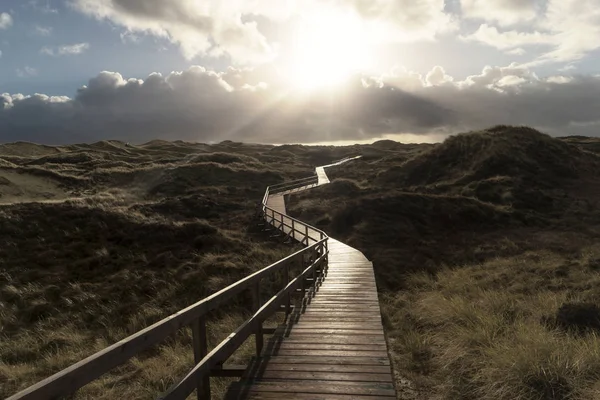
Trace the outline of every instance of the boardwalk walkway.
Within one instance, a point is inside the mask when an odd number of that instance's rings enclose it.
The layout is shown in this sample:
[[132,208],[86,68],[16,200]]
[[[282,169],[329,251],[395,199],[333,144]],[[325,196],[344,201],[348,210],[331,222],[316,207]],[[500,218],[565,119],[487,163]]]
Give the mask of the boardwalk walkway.
[[[372,263],[358,250],[329,237],[328,242],[328,268],[326,276],[315,292],[310,292],[271,338],[262,353],[248,368],[240,381],[232,385],[228,393],[228,399],[376,399],[395,399],[396,395],[384,336]],[[283,193],[268,196],[267,205],[282,214],[286,214]],[[330,183],[324,170],[326,166],[317,168],[318,183],[301,188],[305,190],[315,186]],[[315,241],[319,240],[321,233],[316,230],[308,231],[308,236]],[[283,233],[289,234],[292,229],[282,226]]]

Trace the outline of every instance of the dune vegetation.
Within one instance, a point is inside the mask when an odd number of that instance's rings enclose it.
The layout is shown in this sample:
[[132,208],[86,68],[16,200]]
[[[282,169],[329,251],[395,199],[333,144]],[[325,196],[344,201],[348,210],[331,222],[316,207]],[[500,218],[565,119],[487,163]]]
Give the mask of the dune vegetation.
[[[327,170],[331,184],[287,197],[288,212],[362,251],[374,264],[387,339],[400,399],[600,399],[600,228],[600,140],[582,137],[552,138],[530,128],[501,126],[453,136],[440,144],[403,144],[387,140],[355,146],[252,145],[226,141],[213,145],[155,140],[139,146],[113,141],[54,147],[24,143],[0,144],[0,330],[0,398],[9,395],[291,253],[296,247],[272,240],[257,227],[254,212],[266,186],[312,174],[315,167],[347,156],[362,155],[360,159]],[[193,363],[190,332],[184,331],[77,392],[76,398],[153,398],[183,375]],[[242,296],[210,316],[209,333],[212,346],[225,337],[249,314],[248,300]],[[251,344],[240,349],[232,361],[243,363],[253,354]],[[218,399],[229,381],[214,380],[213,393]]]
[[[275,147],[228,142],[212,145],[157,141],[134,147],[115,140],[98,143],[55,147],[24,143],[0,144],[0,325],[0,398],[4,398],[155,322],[288,255],[299,248],[272,240],[258,229],[255,217],[256,207],[267,185],[313,174],[313,158],[331,159],[344,157],[340,149],[299,147],[292,156]],[[190,332],[185,331],[80,390],[76,398],[137,399],[153,398],[187,373],[193,363]],[[210,314],[209,328],[210,344],[215,345],[233,331],[249,315],[250,293],[237,298],[225,307]],[[248,361],[254,347],[250,344],[239,351],[231,361],[241,363]],[[224,379],[212,385],[217,399],[227,385]]]
[[370,157],[330,170],[331,185],[315,188],[312,192],[288,196],[289,213],[315,225],[364,252],[374,263],[386,332],[400,399],[600,399],[600,293],[598,288],[600,253],[600,159],[596,139],[576,137],[552,138],[530,128],[499,126],[478,132],[471,132],[450,137],[444,142],[410,155]]

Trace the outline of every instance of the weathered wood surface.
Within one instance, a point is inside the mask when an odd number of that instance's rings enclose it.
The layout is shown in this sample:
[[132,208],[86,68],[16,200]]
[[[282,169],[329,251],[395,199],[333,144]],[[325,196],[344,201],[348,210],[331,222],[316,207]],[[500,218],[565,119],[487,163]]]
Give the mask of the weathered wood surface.
[[[325,399],[329,400],[348,399],[396,399],[396,394],[381,319],[377,291],[372,264],[360,251],[329,237],[328,242],[328,267],[326,277],[313,295],[302,300],[288,317],[287,322],[278,328],[266,344],[261,356],[256,358],[246,371],[243,378],[230,387],[227,395],[227,399]],[[307,231],[298,228],[298,223],[280,215],[278,229],[288,236],[301,241],[307,232],[312,242],[321,239],[321,231],[309,227]],[[268,196],[267,206],[274,211],[274,215],[286,213],[284,195],[287,191]],[[330,183],[322,166],[316,169],[319,185]]]

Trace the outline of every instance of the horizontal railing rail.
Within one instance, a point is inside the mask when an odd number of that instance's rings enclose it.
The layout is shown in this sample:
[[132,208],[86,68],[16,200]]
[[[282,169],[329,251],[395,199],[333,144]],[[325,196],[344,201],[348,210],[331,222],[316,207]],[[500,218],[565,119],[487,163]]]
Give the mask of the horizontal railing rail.
[[[269,316],[279,309],[283,302],[300,287],[304,293],[305,289],[305,279],[310,276],[317,281],[321,278],[316,276],[317,267],[321,266],[325,261],[326,255],[323,254],[299,275],[291,281],[280,291],[269,300],[249,319],[244,322],[236,331],[223,341],[198,363],[186,377],[173,387],[169,391],[162,399],[174,400],[175,399],[186,399],[198,385],[198,381],[203,379],[206,375],[210,373],[211,369],[218,365],[228,358],[260,325]],[[262,338],[259,349],[257,340],[257,355],[260,355],[260,350],[262,350]],[[323,244],[322,240],[319,244]]]
[[278,188],[282,186],[288,186],[305,181],[308,181],[316,178],[316,175],[312,175],[314,176],[311,176],[294,180],[282,182],[282,183],[269,186],[270,189],[273,190]]
[[305,188],[317,185],[318,183],[318,178],[316,175],[306,179],[298,180],[290,182],[284,185],[270,186],[269,189],[269,195],[277,194],[288,191],[296,189]]
[[[307,247],[256,272],[193,304],[43,380],[8,398],[7,400],[51,399],[71,394],[83,386],[186,327],[191,327],[195,365],[187,375],[164,395],[164,399],[184,399],[196,388],[199,399],[210,399],[210,376],[219,373],[227,359],[254,333],[256,344],[256,354],[260,355],[263,345],[263,322],[283,306],[287,316],[291,311],[291,297],[300,288],[301,297],[325,278],[327,271],[328,247],[328,237],[324,232],[275,210],[267,205],[269,196],[274,193],[281,193],[318,184],[317,175],[267,187],[261,203],[260,211],[264,222]],[[252,292],[254,314],[209,353],[206,330],[206,314],[247,289]],[[260,283],[262,279],[275,277],[283,271],[284,287],[263,304],[260,297]],[[299,266],[302,272],[290,281],[291,269]],[[310,288],[306,285],[308,276],[312,277]]]

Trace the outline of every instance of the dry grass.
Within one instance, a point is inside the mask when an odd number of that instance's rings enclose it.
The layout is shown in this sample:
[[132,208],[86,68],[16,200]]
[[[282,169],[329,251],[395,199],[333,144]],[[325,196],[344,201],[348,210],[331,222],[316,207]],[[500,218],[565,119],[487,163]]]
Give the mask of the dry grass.
[[597,247],[591,247],[572,258],[550,252],[529,252],[516,257],[493,260],[480,264],[444,269],[435,275],[419,273],[409,276],[407,284],[412,289],[396,294],[389,294],[382,303],[387,331],[395,364],[424,389],[446,399],[582,399],[597,398],[600,379],[600,339],[596,330],[578,331],[557,325],[556,320],[560,308],[566,303],[596,302],[600,291],[600,278],[597,267],[600,251]]
[[[298,217],[361,249],[374,263],[386,331],[397,382],[403,399],[600,399],[600,253],[598,249],[600,214],[597,143],[583,138],[554,139],[527,128],[502,126],[451,138],[442,145],[404,145],[387,141],[349,147],[285,145],[276,147],[225,142],[214,145],[159,141],[131,146],[115,141],[52,148],[20,143],[0,146],[1,168],[48,179],[70,194],[72,200],[0,206],[0,270],[0,398],[36,381],[293,251],[288,247],[272,245],[251,229],[252,212],[266,185],[311,174],[313,166],[360,153],[364,158],[327,171],[334,183],[289,198],[288,210]],[[182,332],[79,391],[78,398],[152,398],[182,376],[193,362],[188,330]],[[209,330],[213,346],[234,329],[247,314],[248,298],[242,296],[222,310],[211,314]],[[253,351],[249,342],[234,358],[243,363]],[[227,380],[213,380],[216,398],[226,389]]]
[[[9,185],[19,198],[17,203],[0,206],[0,305],[0,398],[6,397],[153,323],[286,256],[294,251],[294,247],[270,241],[256,229],[253,218],[256,203],[267,185],[301,173],[308,174],[311,168],[302,158],[291,164],[290,173],[258,160],[272,146],[240,146],[231,142],[212,146],[168,142],[132,147],[112,140],[88,145],[67,146],[59,149],[20,143],[0,146],[0,156],[4,154],[18,163],[4,165]],[[187,373],[193,364],[190,331],[182,331],[80,390],[76,398],[153,398]],[[249,314],[250,294],[246,292],[209,315],[209,345],[214,346],[236,329]],[[27,187],[31,176],[51,187],[59,187],[70,198],[49,200],[26,196],[36,193]],[[244,364],[253,353],[252,343],[248,343],[231,358],[230,362]],[[223,394],[228,380],[213,379],[213,392],[217,399]],[[264,296],[270,296],[279,286],[266,281],[262,288]]]
[[450,138],[445,143],[409,154],[399,149],[334,168],[330,176],[336,178],[332,185],[290,197],[288,210],[295,216],[317,226],[364,252],[374,263],[389,347],[399,388],[407,378],[418,392],[400,392],[401,399],[514,399],[523,400],[600,398],[600,275],[600,254],[597,243],[600,239],[599,158],[591,152],[577,146],[583,139],[559,141],[528,128],[502,126]]

